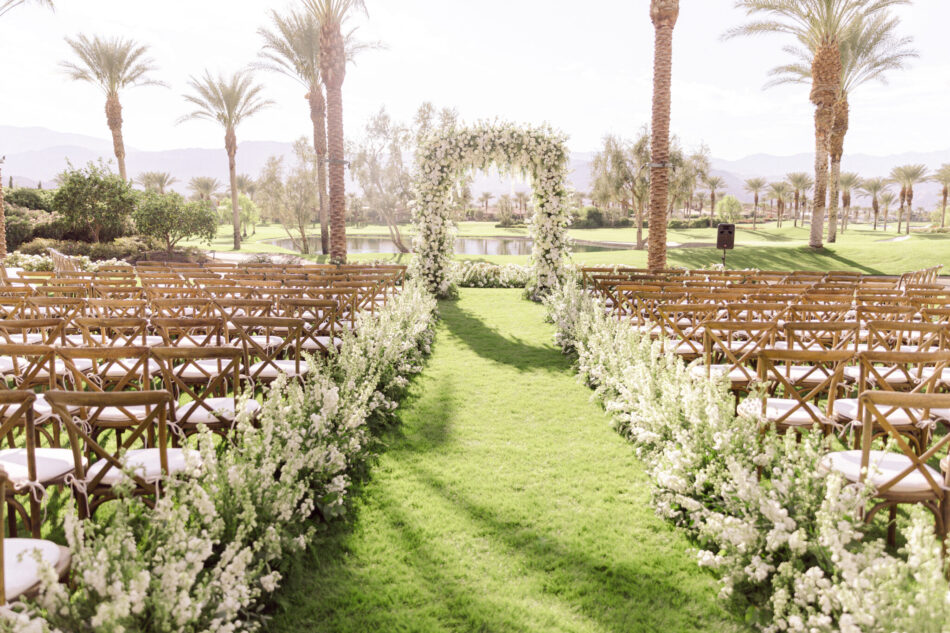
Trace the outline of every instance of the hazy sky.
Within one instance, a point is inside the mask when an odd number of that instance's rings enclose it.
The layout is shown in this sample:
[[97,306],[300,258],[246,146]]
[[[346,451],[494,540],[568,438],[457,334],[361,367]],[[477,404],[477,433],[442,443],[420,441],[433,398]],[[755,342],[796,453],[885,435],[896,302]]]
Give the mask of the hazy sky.
[[[464,120],[498,117],[529,123],[547,122],[569,134],[573,151],[593,151],[607,131],[631,136],[650,116],[653,32],[648,13],[649,0],[366,0],[370,14],[355,21],[363,38],[384,41],[387,49],[365,53],[348,72],[344,88],[346,134],[358,134],[369,117],[384,104],[398,118],[408,119],[423,100],[457,108]],[[171,88],[136,88],[123,94],[126,144],[141,149],[222,146],[222,132],[210,122],[175,123],[188,110],[181,97],[189,76],[205,69],[231,71],[255,60],[261,41],[255,30],[268,21],[268,11],[293,5],[290,0],[60,0],[55,13],[35,7],[20,7],[0,20],[0,47],[3,57],[3,88],[0,92],[0,124],[34,126],[107,137],[102,96],[94,87],[69,81],[58,71],[58,62],[71,54],[63,38],[78,33],[125,36],[150,45],[161,78]],[[763,89],[768,69],[786,60],[778,35],[721,42],[720,34],[743,19],[730,0],[683,0],[674,38],[672,129],[690,148],[705,140],[716,157],[731,159],[754,153],[791,154],[812,151],[812,114],[806,86]],[[920,55],[909,70],[892,76],[888,85],[866,85],[853,94],[848,151],[882,155],[907,151],[943,150],[950,146],[947,117],[950,106],[950,0],[916,0],[913,7],[901,9],[904,33],[913,36]],[[308,111],[299,85],[277,74],[259,75],[276,105],[238,129],[239,140],[290,140],[310,132]]]

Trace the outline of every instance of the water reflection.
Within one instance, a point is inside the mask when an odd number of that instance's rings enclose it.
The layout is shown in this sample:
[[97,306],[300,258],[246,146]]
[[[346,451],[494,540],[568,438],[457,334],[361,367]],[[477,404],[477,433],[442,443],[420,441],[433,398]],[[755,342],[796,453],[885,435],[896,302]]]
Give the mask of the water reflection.
[[[455,253],[463,255],[531,255],[532,241],[526,238],[490,237],[467,237],[457,239],[455,243]],[[355,236],[347,238],[347,252],[352,254],[369,253],[391,254],[400,252],[389,238],[379,237],[367,237]],[[572,244],[571,250],[575,252],[590,252],[616,250],[603,246]],[[272,244],[294,251],[293,239],[285,238],[272,241]],[[319,252],[320,244],[320,239],[311,237],[310,242],[311,250]]]

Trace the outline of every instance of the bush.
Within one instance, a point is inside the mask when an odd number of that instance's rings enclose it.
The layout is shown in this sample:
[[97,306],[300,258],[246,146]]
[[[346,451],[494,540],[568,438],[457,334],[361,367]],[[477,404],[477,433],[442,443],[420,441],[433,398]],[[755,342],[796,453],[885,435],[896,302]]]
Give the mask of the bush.
[[104,164],[89,163],[85,169],[69,169],[62,174],[62,184],[53,196],[52,209],[63,217],[68,230],[76,233],[72,237],[89,237],[93,242],[109,241],[123,234],[128,217],[135,208],[136,196],[130,185],[119,176],[111,173]]
[[149,250],[154,250],[155,245],[146,238],[138,237],[125,237],[109,242],[92,243],[77,241],[56,240],[41,238],[34,239],[18,248],[20,252],[27,255],[47,255],[48,249],[52,248],[66,255],[75,256],[85,256],[95,260],[116,259],[133,261],[145,257]]
[[467,261],[455,262],[452,265],[451,275],[459,287],[492,288],[525,288],[531,279],[532,267],[513,264],[497,265],[484,262]]
[[184,239],[195,237],[209,243],[214,239],[217,229],[217,214],[202,202],[186,202],[177,192],[163,195],[153,192],[148,192],[141,197],[132,218],[139,233],[154,238],[163,244],[167,253],[171,253],[177,243]]
[[12,205],[32,210],[50,211],[51,209],[49,193],[45,191],[25,188],[5,189],[3,193],[5,201]]
[[741,219],[743,208],[741,203],[735,196],[727,195],[718,201],[715,209],[716,215],[722,222],[729,223],[734,223]]

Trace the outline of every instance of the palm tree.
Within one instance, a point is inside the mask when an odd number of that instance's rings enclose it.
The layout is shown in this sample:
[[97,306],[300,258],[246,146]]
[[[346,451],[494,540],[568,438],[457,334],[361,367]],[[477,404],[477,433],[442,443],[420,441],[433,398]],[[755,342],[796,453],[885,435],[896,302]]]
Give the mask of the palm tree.
[[[872,16],[860,16],[850,24],[841,43],[841,54],[842,68],[839,97],[834,106],[834,121],[829,139],[830,169],[828,227],[828,242],[835,242],[838,192],[840,188],[840,170],[844,141],[849,125],[849,95],[861,85],[876,80],[886,84],[886,72],[903,69],[907,60],[917,56],[917,52],[909,48],[912,38],[900,38],[895,33],[900,21],[886,13],[879,13]],[[809,62],[815,50],[791,49],[798,62],[774,68],[770,73],[776,77],[768,85],[778,85],[788,83],[808,83],[811,79],[811,70]]]
[[784,215],[786,201],[792,193],[791,186],[787,183],[783,181],[769,183],[769,196],[777,202],[777,212],[778,226],[781,226]]
[[122,108],[119,98],[120,91],[126,88],[138,86],[166,86],[162,82],[149,78],[148,74],[156,70],[153,60],[145,56],[148,46],[136,44],[133,40],[118,38],[107,39],[96,36],[91,38],[81,34],[76,39],[66,38],[67,42],[79,59],[80,63],[62,62],[61,65],[72,80],[84,81],[98,86],[106,96],[105,112],[108,126],[111,132],[120,178],[127,180],[124,142],[122,132]]
[[708,176],[703,180],[710,194],[710,219],[709,226],[712,227],[714,219],[717,196],[719,191],[725,186],[725,182],[723,178],[718,176],[706,175]]
[[901,186],[900,197],[900,213],[898,225],[898,233],[901,233],[901,221],[904,220],[904,209],[907,208],[906,221],[907,227],[906,231],[909,236],[910,232],[911,218],[913,198],[913,187],[918,184],[928,179],[928,171],[925,165],[919,164],[914,164],[895,167],[891,173],[891,179]]
[[346,70],[345,40],[341,26],[358,10],[365,11],[364,0],[303,0],[303,4],[320,26],[319,47],[319,63],[321,79],[326,91],[329,175],[330,231],[330,244],[331,262],[346,263],[344,143],[342,89]]
[[242,174],[236,175],[236,183],[239,194],[245,194],[250,198],[252,198],[257,189],[257,181],[247,174]]
[[948,193],[950,193],[950,163],[945,163],[937,170],[932,177],[932,181],[942,186],[942,206],[940,226],[941,229],[945,228],[946,222],[946,212],[948,200]]
[[527,206],[529,201],[529,197],[527,193],[528,192],[520,191],[515,193],[515,199],[522,214],[526,214],[527,210]]
[[[0,4],[0,18],[8,12],[17,7],[30,2],[30,0],[3,0]],[[53,0],[32,0],[36,3],[54,10],[54,4]]]
[[794,192],[794,209],[793,224],[796,228],[800,215],[801,203],[803,199],[807,197],[807,193],[814,185],[814,180],[808,173],[802,172],[794,172],[786,175],[786,180],[789,184]]
[[698,204],[698,214],[701,218],[702,212],[704,208],[706,196],[706,192],[703,190],[698,190],[696,193],[696,197]]
[[271,17],[275,31],[262,28],[257,31],[264,40],[264,47],[260,54],[264,61],[258,67],[277,72],[294,79],[306,89],[305,97],[308,101],[313,129],[313,139],[316,161],[319,218],[321,229],[321,246],[323,255],[329,254],[329,233],[327,207],[327,159],[326,102],[320,75],[320,27],[312,13],[292,11],[285,17],[272,10]]
[[745,190],[748,192],[753,194],[754,198],[753,221],[753,230],[756,230],[757,226],[757,212],[759,204],[759,197],[760,193],[766,186],[766,180],[763,178],[750,178],[745,181]]
[[139,174],[135,181],[139,183],[146,191],[155,191],[161,194],[165,194],[167,189],[178,180],[166,172],[144,172]]
[[887,190],[888,182],[885,178],[872,178],[866,179],[861,182],[859,190],[865,196],[871,198],[871,203],[874,220],[873,221],[873,230],[877,230],[880,207],[879,197]]
[[193,177],[189,182],[188,187],[191,192],[194,199],[201,201],[209,201],[214,202],[217,197],[220,196],[221,184],[217,179],[210,177]]
[[188,82],[195,94],[185,95],[186,101],[196,106],[196,110],[182,117],[180,121],[195,119],[204,119],[216,121],[225,128],[225,148],[228,155],[232,210],[234,250],[240,250],[240,216],[236,172],[236,154],[237,150],[236,129],[240,123],[273,103],[261,97],[262,86],[256,83],[250,70],[241,70],[226,78],[221,75],[214,77],[207,70],[200,79],[192,76]]
[[823,228],[828,179],[829,146],[835,122],[836,105],[840,99],[843,73],[842,46],[859,20],[870,19],[894,5],[907,4],[909,0],[737,0],[737,7],[745,9],[747,15],[765,16],[763,18],[729,30],[725,37],[766,33],[780,33],[792,36],[809,51],[806,58],[810,68],[811,87],[810,98],[815,107],[815,185],[809,245],[815,249],[823,247]]
[[483,206],[486,214],[488,213],[489,205],[490,201],[494,198],[493,194],[487,192],[483,192],[478,199],[479,204]]
[[861,179],[858,174],[851,172],[840,173],[840,186],[843,212],[841,222],[842,233],[846,229],[850,216],[851,199],[853,190],[859,187],[861,183]]
[[889,190],[884,189],[879,195],[880,204],[882,205],[883,217],[883,231],[887,231],[887,224],[889,208],[896,198],[895,194]]
[[679,12],[679,0],[650,0],[650,16],[655,29],[653,88],[650,189],[650,206],[648,246],[648,266],[650,270],[660,270],[666,267],[666,248],[667,206],[669,190],[670,167],[669,136],[671,101],[672,36]]

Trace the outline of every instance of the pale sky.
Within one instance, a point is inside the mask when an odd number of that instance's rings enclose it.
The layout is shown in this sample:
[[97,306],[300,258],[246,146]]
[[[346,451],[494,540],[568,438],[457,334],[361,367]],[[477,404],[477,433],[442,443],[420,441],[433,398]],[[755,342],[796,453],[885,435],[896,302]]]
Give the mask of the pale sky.
[[[369,117],[384,104],[395,117],[407,120],[423,100],[457,108],[463,120],[495,117],[533,124],[547,122],[568,134],[573,151],[593,151],[607,131],[631,136],[650,118],[653,34],[647,0],[366,0],[370,14],[353,22],[365,39],[381,40],[388,48],[365,53],[349,71],[343,88],[347,135],[358,134]],[[267,22],[268,10],[293,6],[290,0],[58,0],[55,14],[37,7],[19,7],[0,20],[0,48],[4,62],[0,107],[0,124],[41,127],[107,138],[102,95],[92,86],[69,81],[58,69],[58,62],[71,54],[63,38],[80,33],[130,37],[149,46],[160,71],[155,75],[171,88],[135,88],[123,94],[126,145],[144,150],[223,146],[222,132],[212,122],[175,123],[188,109],[181,98],[189,76],[205,69],[231,71],[254,61],[261,45],[256,29]],[[763,89],[768,69],[786,60],[779,35],[721,42],[720,34],[744,19],[731,0],[683,0],[674,38],[672,130],[690,147],[706,141],[715,157],[734,159],[755,153],[792,154],[812,151],[812,114],[806,86]],[[914,6],[901,9],[902,32],[913,37],[920,56],[908,70],[891,76],[888,85],[866,85],[853,93],[847,151],[880,155],[911,151],[932,151],[950,148],[947,114],[950,109],[950,0],[916,0]],[[299,85],[281,76],[262,72],[259,76],[275,106],[238,128],[239,140],[290,140],[310,132],[308,111]]]

